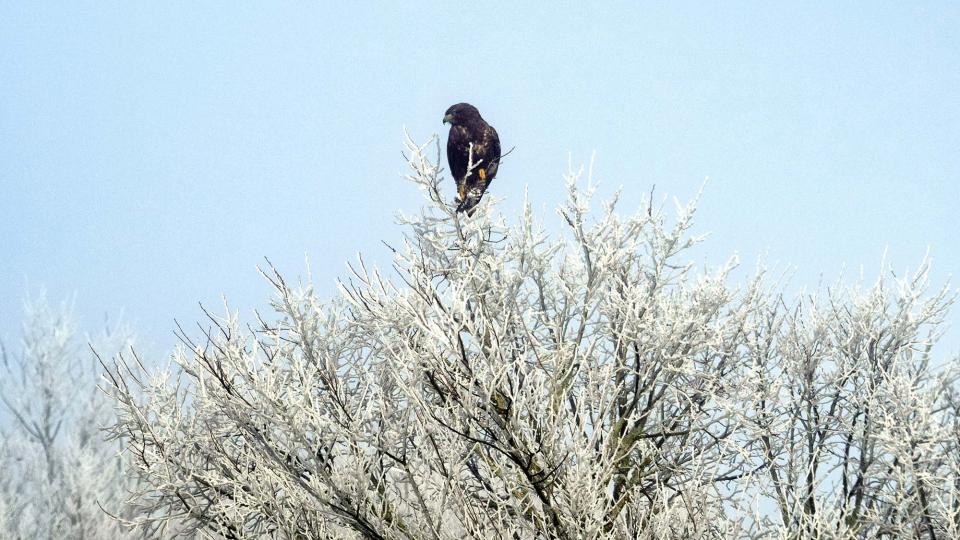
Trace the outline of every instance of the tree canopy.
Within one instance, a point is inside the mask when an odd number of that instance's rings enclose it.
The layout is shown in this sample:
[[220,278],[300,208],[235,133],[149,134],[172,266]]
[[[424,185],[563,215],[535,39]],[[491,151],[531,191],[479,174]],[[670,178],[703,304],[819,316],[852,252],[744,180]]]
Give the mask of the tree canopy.
[[471,217],[455,211],[442,193],[439,146],[435,138],[421,146],[408,141],[409,180],[421,189],[427,202],[421,212],[398,219],[406,234],[388,274],[357,261],[334,299],[319,299],[310,283],[290,283],[270,266],[263,271],[274,290],[273,313],[246,325],[236,314],[210,315],[208,331],[199,337],[181,332],[182,345],[167,370],[150,370],[128,354],[110,363],[105,389],[116,399],[119,417],[110,434],[122,442],[139,481],[133,525],[187,523],[187,529],[230,538],[765,538],[960,537],[960,425],[956,359],[936,359],[933,348],[943,315],[954,299],[947,289],[928,291],[926,261],[912,275],[879,278],[874,284],[833,288],[796,298],[784,297],[781,282],[761,271],[742,285],[730,284],[735,258],[716,269],[698,268],[686,255],[702,238],[690,234],[696,202],[678,206],[673,216],[649,199],[626,218],[618,215],[616,199],[593,211],[589,184],[575,171],[566,176],[567,200],[558,210],[566,230],[552,236],[528,206],[511,226],[487,197]]

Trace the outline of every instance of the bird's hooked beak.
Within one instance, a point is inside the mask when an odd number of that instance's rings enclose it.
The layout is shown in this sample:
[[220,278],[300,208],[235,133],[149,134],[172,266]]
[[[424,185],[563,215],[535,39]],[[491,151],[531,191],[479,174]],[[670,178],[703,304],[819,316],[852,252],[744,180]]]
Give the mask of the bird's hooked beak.
[[449,123],[453,124],[453,115],[449,113],[444,115],[442,123],[444,124]]

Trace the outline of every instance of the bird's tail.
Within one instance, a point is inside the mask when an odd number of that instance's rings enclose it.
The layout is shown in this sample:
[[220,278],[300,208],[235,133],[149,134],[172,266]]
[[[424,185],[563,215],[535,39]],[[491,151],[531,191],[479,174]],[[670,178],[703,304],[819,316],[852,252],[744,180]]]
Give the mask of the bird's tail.
[[476,202],[471,203],[467,201],[460,203],[456,210],[458,212],[465,212],[468,217],[472,217],[475,211]]
[[469,190],[468,190],[460,200],[459,204],[456,209],[457,212],[466,212],[468,216],[472,216],[475,210],[475,206],[479,203],[483,195],[483,190],[478,188],[474,188]]

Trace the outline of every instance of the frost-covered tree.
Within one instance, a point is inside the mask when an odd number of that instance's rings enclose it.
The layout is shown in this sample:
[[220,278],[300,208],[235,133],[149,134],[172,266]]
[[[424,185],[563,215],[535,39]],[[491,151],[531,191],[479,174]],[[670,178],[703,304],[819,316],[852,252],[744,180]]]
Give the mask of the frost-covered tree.
[[321,301],[308,283],[291,284],[269,267],[276,314],[243,326],[237,315],[211,316],[200,338],[180,333],[184,344],[165,371],[150,373],[136,360],[121,355],[109,370],[106,388],[117,398],[120,414],[112,431],[130,454],[142,487],[136,500],[145,523],[182,519],[198,530],[228,538],[769,538],[960,537],[960,423],[956,360],[935,362],[931,353],[941,319],[952,299],[945,291],[926,292],[927,264],[909,279],[883,278],[870,287],[841,288],[788,300],[762,271],[742,286],[730,285],[734,261],[712,270],[691,265],[688,250],[701,239],[689,234],[694,205],[680,206],[672,219],[648,199],[634,215],[619,217],[612,202],[595,214],[575,172],[567,176],[568,200],[558,209],[566,232],[552,238],[526,207],[516,226],[494,216],[489,200],[471,218],[454,212],[440,192],[439,150],[432,141],[422,147],[409,143],[410,179],[423,190],[429,204],[417,215],[399,217],[407,233],[388,275],[359,261],[335,298]]
[[119,445],[104,441],[103,427],[114,422],[111,402],[98,388],[99,367],[88,343],[107,353],[116,354],[131,344],[131,333],[123,328],[107,329],[98,335],[80,338],[68,306],[53,308],[42,298],[26,302],[22,338],[18,348],[3,346],[0,364],[0,529],[0,537],[14,539],[121,538],[126,535],[118,522],[104,511],[120,513],[132,482],[123,475]]

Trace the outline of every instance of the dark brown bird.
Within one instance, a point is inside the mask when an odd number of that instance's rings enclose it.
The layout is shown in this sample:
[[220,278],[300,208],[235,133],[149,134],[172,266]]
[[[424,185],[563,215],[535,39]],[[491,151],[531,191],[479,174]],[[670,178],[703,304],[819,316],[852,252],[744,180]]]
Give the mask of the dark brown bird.
[[[482,196],[496,175],[501,157],[501,149],[498,135],[495,129],[482,118],[477,108],[467,103],[458,103],[448,108],[443,117],[443,122],[451,124],[447,146],[447,156],[450,169],[458,189],[458,212],[466,211],[470,215],[474,206],[479,203]],[[473,168],[468,170],[472,163]]]

